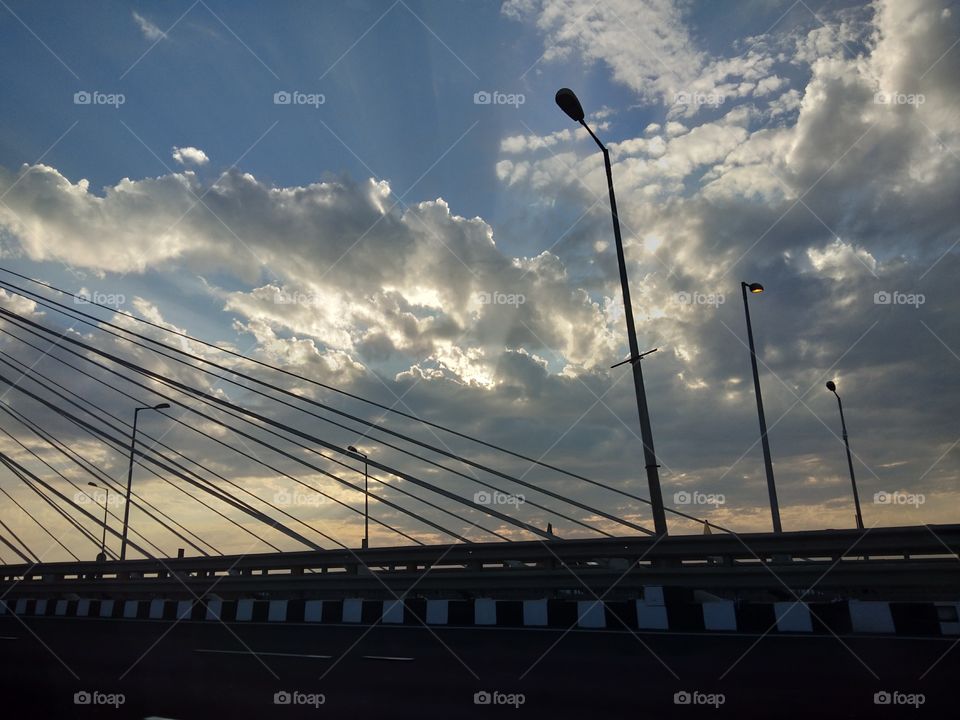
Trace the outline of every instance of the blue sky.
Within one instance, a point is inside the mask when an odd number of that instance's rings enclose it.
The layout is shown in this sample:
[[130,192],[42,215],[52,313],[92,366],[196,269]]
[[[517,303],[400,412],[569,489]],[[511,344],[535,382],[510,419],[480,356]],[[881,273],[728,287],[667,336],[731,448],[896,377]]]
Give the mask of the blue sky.
[[[636,0],[509,0],[505,2],[122,2],[43,4],[5,0],[0,9],[0,246],[2,265],[76,291],[118,295],[120,307],[377,399],[401,402],[446,423],[621,486],[636,488],[639,457],[633,400],[613,366],[626,352],[603,171],[595,146],[553,104],[558,87],[574,87],[613,158],[641,345],[662,350],[645,365],[666,496],[684,489],[726,493],[726,507],[702,509],[720,521],[756,530],[768,524],[738,281],[762,280],[769,289],[753,306],[787,527],[845,526],[852,517],[833,401],[821,388],[831,376],[849,393],[865,495],[881,490],[922,492],[941,501],[910,508],[871,507],[884,523],[942,520],[954,498],[959,460],[952,424],[960,347],[953,276],[958,264],[955,197],[960,164],[957,128],[958,11],[950,0],[811,3],[751,0],[736,4]],[[176,433],[185,448],[229,466],[265,492],[277,491],[276,479]],[[123,94],[120,106],[74,103],[77,92]],[[323,94],[323,104],[275,104],[277,92]],[[877,293],[924,295],[920,306],[877,302]],[[476,104],[479,91],[519,96],[517,104]],[[525,298],[517,306],[497,307],[482,300],[497,291]],[[606,498],[616,512],[644,514]]]
[[[44,40],[68,68],[7,13],[2,36],[7,57],[2,77],[10,119],[3,130],[2,161],[10,167],[35,160],[65,128],[64,119],[80,123],[46,158],[73,178],[88,177],[94,188],[127,177],[161,174],[166,170],[132,134],[169,163],[168,147],[200,144],[212,159],[208,173],[218,172],[244,155],[243,169],[283,185],[308,183],[336,173],[387,178],[403,193],[441,154],[450,153],[417,187],[416,198],[445,196],[466,215],[488,215],[497,205],[492,163],[501,136],[524,132],[524,123],[538,131],[562,126],[551,99],[561,72],[519,74],[516,68],[533,65],[542,51],[540,43],[520,24],[501,15],[495,3],[338,4],[308,8],[300,4],[276,3],[265,18],[262,3],[212,3],[196,6],[177,22],[190,3],[136,4],[128,7],[114,3],[64,7],[54,19],[44,7],[26,3],[10,5],[27,25],[44,28]],[[480,117],[472,95],[482,89],[530,93],[530,102],[518,111],[495,107]],[[87,88],[126,94],[122,108],[76,108],[70,103],[74,91]],[[274,106],[272,93],[284,89],[323,93],[327,102],[318,109]],[[153,48],[132,17],[133,10],[143,14],[170,34]],[[250,151],[250,146],[276,122],[278,126]],[[456,147],[450,148],[475,122],[477,126]],[[91,53],[91,38],[101,39]]]
[[[464,217],[482,216],[507,238],[518,207],[496,182],[493,165],[502,137],[530,133],[544,134],[570,126],[552,102],[557,87],[574,85],[587,108],[618,107],[622,114],[607,140],[631,137],[666,115],[665,107],[639,107],[628,89],[612,81],[602,66],[585,66],[575,57],[563,62],[543,62],[544,43],[535,29],[501,13],[498,2],[410,2],[395,3],[274,3],[266,13],[261,3],[99,3],[62,6],[53,14],[48,6],[11,2],[9,7],[25,25],[42,31],[41,42],[6,10],[1,32],[6,61],[0,71],[8,119],[0,137],[0,159],[8,168],[35,161],[75,119],[77,126],[44,157],[72,179],[88,178],[94,191],[122,179],[164,174],[171,163],[168,150],[174,146],[200,145],[212,160],[202,171],[210,179],[242,157],[242,169],[279,185],[305,184],[338,173],[389,179],[400,194],[418,181],[413,199],[443,197]],[[732,42],[770,26],[790,4],[756,2],[749,13],[732,13],[708,5],[696,7],[688,19],[699,43],[729,51]],[[127,101],[118,109],[73,106],[72,93],[83,89],[123,93]],[[324,94],[326,103],[318,108],[274,106],[272,93],[284,89]],[[523,106],[478,108],[472,95],[482,90],[524,94]],[[169,35],[158,41],[144,35],[133,12]],[[781,30],[790,27],[792,14],[804,20],[802,8],[780,21]]]

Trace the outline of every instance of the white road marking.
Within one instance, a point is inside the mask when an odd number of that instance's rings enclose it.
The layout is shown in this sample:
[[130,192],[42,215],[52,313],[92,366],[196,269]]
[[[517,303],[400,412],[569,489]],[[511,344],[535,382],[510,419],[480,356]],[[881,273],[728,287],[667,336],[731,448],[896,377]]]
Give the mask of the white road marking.
[[209,649],[194,649],[195,652],[219,654],[233,654],[246,655],[269,656],[291,657],[321,659],[332,659],[333,656],[328,655],[310,654],[275,652],[252,652],[245,650],[231,650]]
[[363,659],[379,660],[390,661],[412,661],[415,659],[411,657],[383,656],[362,656]]

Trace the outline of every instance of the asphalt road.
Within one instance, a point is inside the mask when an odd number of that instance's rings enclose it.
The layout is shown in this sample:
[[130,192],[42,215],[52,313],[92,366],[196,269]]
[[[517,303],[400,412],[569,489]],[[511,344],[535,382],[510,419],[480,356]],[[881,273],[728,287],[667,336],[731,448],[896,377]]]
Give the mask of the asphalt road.
[[[863,718],[956,716],[960,650],[950,639],[709,635],[515,629],[442,629],[300,625],[47,618],[21,618],[0,617],[0,686],[4,718],[297,718],[581,718]],[[877,692],[889,692],[889,705],[874,704]],[[690,704],[675,703],[675,693],[689,692]]]

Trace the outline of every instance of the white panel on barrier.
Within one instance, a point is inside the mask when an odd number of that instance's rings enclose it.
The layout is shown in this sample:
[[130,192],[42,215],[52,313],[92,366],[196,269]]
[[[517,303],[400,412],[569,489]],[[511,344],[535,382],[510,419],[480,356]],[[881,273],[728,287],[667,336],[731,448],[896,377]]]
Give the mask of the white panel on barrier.
[[90,603],[90,599],[80,599],[77,604],[76,615],[78,617],[86,617],[89,613]]
[[358,598],[351,598],[343,600],[342,623],[360,623],[362,620],[362,610],[363,600]]
[[68,604],[68,600],[57,600],[56,603],[54,613],[57,616],[65,616]]
[[813,632],[812,621],[809,609],[805,603],[787,601],[774,603],[774,611],[778,632]]
[[495,625],[497,620],[496,605],[496,600],[488,598],[479,598],[474,600],[474,621],[476,625]]
[[111,617],[113,613],[114,605],[114,600],[101,600],[100,607],[100,617]]
[[127,600],[124,605],[123,614],[123,618],[136,618],[138,610],[139,602],[135,600]]
[[853,632],[894,633],[895,629],[888,601],[864,601],[852,600],[848,602]]
[[287,618],[287,600],[270,600],[268,608],[268,622],[284,622]]
[[960,603],[934,603],[938,614],[941,633],[943,635],[960,635]]
[[207,620],[220,620],[222,609],[222,601],[218,599],[216,600],[210,600],[207,605],[207,610],[205,616]]
[[47,599],[40,599],[36,601],[34,611],[34,615],[45,615],[48,603]]
[[307,622],[322,622],[322,616],[323,600],[309,600],[305,602],[304,611],[304,620]]
[[19,615],[24,613],[26,609],[27,605],[27,599],[21,598],[17,599],[14,612]]
[[578,626],[586,628],[602,628],[606,627],[605,607],[603,603],[599,601],[578,601],[577,605],[578,615]]
[[193,602],[190,600],[180,600],[177,604],[177,610],[176,612],[178,620],[190,619],[192,614]]
[[523,601],[523,622],[524,626],[546,626],[548,623],[548,603],[546,599],[539,599],[537,600],[527,600]]
[[240,599],[237,604],[236,617],[236,621],[248,621],[252,620],[253,606],[254,601],[248,598],[246,599]]
[[427,600],[426,617],[427,624],[444,625],[448,624],[448,600]]
[[403,601],[393,600],[387,600],[383,602],[382,617],[382,622],[386,624],[402,624],[404,621],[404,606]]
[[703,610],[704,624],[706,630],[724,630],[735,631],[737,627],[734,601],[716,601],[714,602],[705,602],[702,606]]
[[148,618],[153,619],[162,619],[165,605],[165,600],[161,599],[152,599],[150,602]]

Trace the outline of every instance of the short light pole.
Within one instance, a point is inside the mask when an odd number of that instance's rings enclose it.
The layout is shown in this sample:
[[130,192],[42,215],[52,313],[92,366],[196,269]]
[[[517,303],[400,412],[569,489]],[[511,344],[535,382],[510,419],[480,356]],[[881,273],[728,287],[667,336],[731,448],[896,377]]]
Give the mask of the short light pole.
[[856,483],[852,458],[846,426],[841,398],[837,392],[835,382],[831,380],[826,383],[826,388],[836,396],[841,420],[843,440],[845,444],[847,458],[855,505],[857,528],[863,530],[864,526],[858,492]]
[[[102,534],[101,551],[97,557],[97,562],[102,562],[106,561],[105,543],[107,524],[107,512],[109,504],[109,487],[105,485],[102,488],[106,493],[104,505],[103,536]],[[102,487],[91,481],[87,483],[90,486],[101,489]]]
[[556,92],[555,101],[564,113],[583,126],[603,153],[613,225],[627,329],[629,348],[639,415],[642,442],[655,532],[657,536],[665,536],[668,532],[652,432],[640,361],[641,357],[637,340],[619,220],[613,183],[611,163],[608,150],[585,122],[585,113],[575,93],[566,87]]
[[368,455],[359,451],[356,447],[351,445],[348,450],[364,458],[364,491],[365,495],[364,510],[364,517],[365,521],[364,530],[364,536],[362,540],[362,549],[367,549],[369,545],[369,498],[368,481],[369,477],[368,468]]
[[138,415],[141,410],[158,410],[167,409],[170,407],[169,403],[162,403],[154,406],[144,406],[135,408],[134,413],[134,418],[131,435],[128,474],[124,514],[120,560],[125,560],[129,520],[129,513],[131,501],[131,493],[135,451]]
[[755,347],[748,301],[748,294],[760,294],[765,290],[761,284],[741,282],[752,368],[764,459],[774,533],[781,533],[782,529],[770,450],[760,385]]

